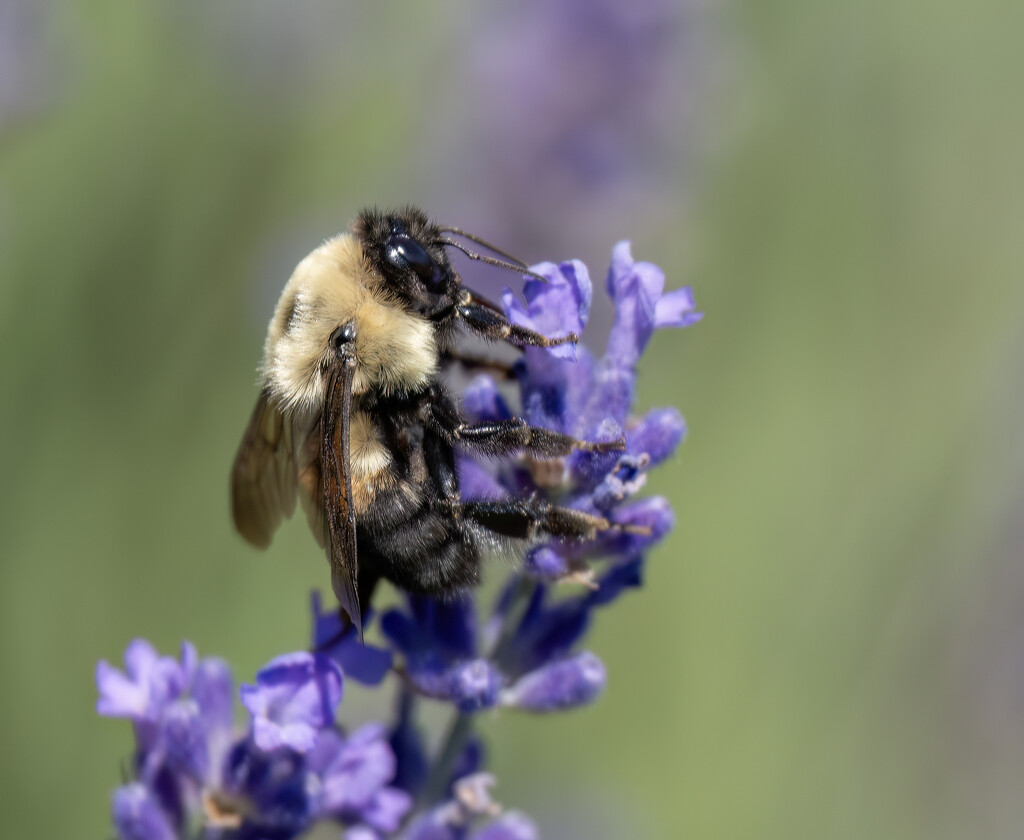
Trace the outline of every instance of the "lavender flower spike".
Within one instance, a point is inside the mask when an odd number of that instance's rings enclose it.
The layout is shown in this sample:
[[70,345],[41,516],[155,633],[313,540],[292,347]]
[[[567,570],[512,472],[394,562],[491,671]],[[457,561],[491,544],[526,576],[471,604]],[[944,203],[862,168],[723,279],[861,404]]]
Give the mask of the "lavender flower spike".
[[[313,649],[273,658],[238,694],[249,715],[245,726],[233,726],[233,684],[228,666],[219,659],[198,659],[194,647],[185,642],[179,659],[162,656],[144,639],[130,642],[122,669],[101,661],[96,668],[99,713],[131,720],[136,740],[130,782],[114,793],[111,815],[119,840],[177,840],[197,836],[227,840],[294,840],[325,820],[346,840],[537,840],[538,829],[526,815],[502,809],[489,795],[495,778],[485,772],[485,748],[472,727],[483,708],[560,713],[595,701],[605,689],[609,675],[599,657],[582,647],[595,613],[641,585],[646,552],[672,529],[676,517],[667,499],[640,496],[650,470],[670,457],[685,435],[685,423],[674,407],[657,408],[638,418],[632,415],[637,363],[657,328],[690,325],[701,319],[688,289],[664,293],[665,275],[653,264],[633,261],[627,242],[615,247],[607,285],[617,311],[603,358],[585,347],[526,348],[515,367],[513,383],[478,376],[469,384],[463,405],[466,416],[484,421],[523,416],[529,423],[590,440],[625,438],[625,451],[577,452],[563,458],[490,461],[459,453],[465,498],[532,498],[602,516],[612,524],[589,541],[539,540],[528,546],[489,611],[471,591],[446,601],[412,594],[381,617],[382,647],[366,644],[314,595],[312,601]],[[537,266],[550,283],[527,282],[523,300],[506,290],[504,300],[509,320],[549,335],[578,334],[586,325],[593,291],[586,268],[576,261]],[[396,721],[346,730],[335,721],[346,678],[371,686],[398,681]],[[434,751],[417,721],[421,696],[448,704],[453,719]],[[573,587],[555,596],[554,585]]]

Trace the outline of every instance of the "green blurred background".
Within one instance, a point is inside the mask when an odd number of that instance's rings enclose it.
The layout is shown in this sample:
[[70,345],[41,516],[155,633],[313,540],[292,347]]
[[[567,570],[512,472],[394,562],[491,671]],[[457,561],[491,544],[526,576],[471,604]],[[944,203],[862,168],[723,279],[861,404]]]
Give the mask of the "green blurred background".
[[[547,837],[897,838],[1019,837],[1024,820],[1024,578],[1015,513],[1021,502],[1024,286],[1024,59],[1020,3],[938,4],[914,1],[658,4],[674,21],[636,82],[656,98],[643,113],[615,110],[629,92],[595,100],[579,131],[627,120],[634,128],[618,138],[622,177],[588,184],[520,174],[519,215],[475,148],[499,125],[512,158],[546,116],[487,103],[487,88],[505,69],[476,73],[473,62],[512,56],[543,92],[563,61],[538,10],[443,4],[233,3],[0,0],[0,390],[2,397],[0,806],[8,837],[106,837],[109,798],[130,745],[127,725],[95,716],[92,668],[140,634],[170,653],[183,637],[229,660],[244,680],[271,656],[306,644],[308,590],[325,582],[324,562],[301,521],[284,528],[267,554],[253,553],[230,530],[226,475],[256,392],[254,371],[272,302],[295,262],[366,204],[412,201],[537,259],[585,256],[598,280],[612,243],[630,236],[636,256],[664,266],[670,287],[691,283],[708,318],[694,329],[657,336],[641,371],[642,405],[679,404],[691,428],[681,454],[650,482],[674,501],[680,524],[650,560],[646,588],[601,615],[588,645],[607,661],[611,686],[595,707],[563,717],[485,719],[500,800],[534,814]],[[342,715],[385,716],[368,695],[355,697]],[[598,51],[586,59],[620,66],[630,56]],[[587,4],[572,12],[584,32]],[[654,166],[630,170],[631,154]]]

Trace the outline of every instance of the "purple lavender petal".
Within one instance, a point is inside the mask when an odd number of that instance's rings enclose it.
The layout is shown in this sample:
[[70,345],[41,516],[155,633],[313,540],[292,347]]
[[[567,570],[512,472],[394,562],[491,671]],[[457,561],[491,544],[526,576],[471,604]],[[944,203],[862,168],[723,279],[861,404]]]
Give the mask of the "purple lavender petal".
[[[343,622],[337,608],[323,612],[320,593],[315,589],[311,594],[311,609],[313,620],[313,649],[331,657],[341,668],[344,676],[365,685],[374,686],[380,684],[392,667],[393,655],[388,650],[363,642],[350,622]],[[372,622],[373,612],[371,608],[363,615],[363,631],[367,630]]]
[[170,704],[165,710],[160,720],[157,744],[154,752],[162,754],[171,768],[201,782],[207,777],[209,762],[209,751],[207,741],[207,731],[199,705],[194,699],[180,699]]
[[642,527],[650,530],[650,534],[639,534],[621,533],[606,537],[600,543],[598,550],[618,558],[632,558],[662,539],[674,527],[675,517],[671,507],[665,498],[660,496],[646,499],[619,508],[615,511],[614,520],[616,524]]
[[192,683],[191,695],[198,705],[206,737],[208,759],[205,782],[215,784],[225,757],[230,748],[233,737],[234,705],[234,689],[232,676],[228,665],[222,660],[215,658],[207,658],[199,660]]
[[383,727],[377,724],[368,724],[346,739],[329,730],[321,733],[320,741],[310,755],[309,762],[312,770],[319,773],[322,782],[321,807],[323,812],[344,816],[360,814],[360,819],[366,819],[361,813],[368,806],[379,791],[393,779],[396,769],[396,759],[387,741]]
[[620,596],[627,589],[636,588],[642,585],[643,563],[643,557],[635,557],[627,561],[615,564],[600,578],[598,588],[587,595],[585,600],[587,609],[591,609],[609,604]]
[[410,660],[410,665],[416,662],[440,658],[452,661],[474,656],[475,650],[476,621],[472,602],[468,597],[442,602],[423,596],[410,595],[407,599],[408,612],[397,609],[389,610],[382,619],[382,630],[391,643]]
[[392,668],[393,655],[390,651],[368,644],[362,645],[356,639],[343,643],[331,651],[331,655],[340,666],[344,675],[364,685],[371,686],[379,685]]
[[[623,456],[619,452],[593,453],[578,451],[570,455],[569,463],[571,475],[580,489],[590,489],[599,485],[622,460]],[[584,438],[597,441],[620,440],[623,436],[621,428],[615,420],[605,417],[595,427],[589,424],[585,426]],[[627,412],[623,411],[623,421]]]
[[[656,301],[664,282],[664,275],[651,264],[638,264],[644,267],[639,270],[630,253],[630,242],[624,241],[614,246],[611,265],[607,278],[607,288],[615,304],[616,316],[609,338],[605,359],[616,366],[628,368],[634,367],[654,330]],[[652,299],[651,291],[657,291]]]
[[[585,265],[577,260],[563,262],[557,266],[552,263],[541,263],[531,269],[549,279],[548,283],[530,279],[524,286],[525,308],[510,289],[504,289],[502,302],[507,316],[512,323],[535,331],[548,337],[561,337],[571,332],[580,335],[587,321],[592,295],[592,285]],[[570,360],[575,358],[574,346],[569,343],[545,349],[549,357]]]
[[246,821],[246,832],[240,837],[294,837],[307,828],[316,815],[310,782],[310,775],[306,769],[304,756],[287,749],[264,752],[250,739],[243,739],[233,747],[226,763],[222,790],[251,803],[251,812]]
[[527,347],[522,362],[517,368],[521,390],[522,415],[530,424],[571,434],[586,434],[583,421],[586,407],[594,399],[594,379],[597,362],[585,347],[577,346],[575,362],[553,360],[544,349]]
[[640,456],[626,455],[619,457],[614,471],[607,473],[599,484],[592,491],[591,500],[594,507],[601,512],[609,513],[627,498],[633,495],[643,488],[646,482],[646,471],[649,464],[649,457],[645,454]]
[[684,287],[659,297],[655,309],[655,327],[687,327],[700,321],[703,317],[703,313],[695,311],[695,302],[691,287]]
[[396,787],[384,787],[377,791],[370,801],[362,810],[362,819],[370,826],[386,834],[396,831],[412,807],[413,800],[409,793]]
[[627,451],[633,455],[648,454],[651,466],[660,463],[672,454],[683,438],[686,432],[686,425],[684,419],[676,409],[670,407],[652,410],[645,415],[639,423],[627,432]]
[[552,547],[548,545],[542,545],[530,549],[525,556],[524,570],[532,576],[543,581],[555,581],[566,576],[571,570],[567,559]]
[[461,840],[466,836],[460,826],[461,820],[458,808],[452,803],[446,803],[432,809],[414,820],[405,833],[404,840]]
[[610,335],[605,360],[621,367],[634,367],[656,327],[669,326],[688,326],[702,319],[702,314],[696,312],[691,289],[685,288],[663,295],[665,276],[660,268],[648,262],[633,262],[629,242],[623,241],[615,246],[607,282],[608,290],[616,305],[616,319]]
[[143,683],[137,683],[102,659],[96,666],[95,679],[99,695],[96,708],[97,713],[105,716],[118,717],[141,718],[145,715],[148,703],[148,687]]
[[508,811],[489,825],[476,832],[471,836],[471,840],[538,840],[539,834],[536,824],[523,813],[516,811]]
[[191,696],[197,703],[207,728],[231,729],[233,721],[233,681],[230,669],[226,662],[218,658],[203,658],[196,667],[191,689]]
[[340,703],[343,691],[343,677],[339,666],[326,656],[303,651],[277,657],[257,673],[257,685],[243,685],[240,691],[242,703],[252,713],[254,741],[260,749],[268,751],[285,746],[304,753],[315,745],[317,730],[332,725],[336,707]]
[[463,455],[459,455],[458,462],[461,496],[462,500],[495,500],[500,499],[508,495],[508,491],[482,464],[470,457]]
[[174,700],[186,689],[189,675],[185,669],[192,663],[188,661],[188,653],[191,649],[194,660],[194,649],[183,644],[182,651],[187,664],[185,668],[171,657],[160,657],[148,641],[136,638],[127,647],[124,655],[125,673],[120,671],[102,660],[98,663],[95,674],[99,695],[96,711],[101,715],[132,718],[137,721],[155,721],[166,704]]
[[511,417],[512,413],[493,378],[486,375],[478,375],[470,382],[463,394],[462,401],[463,413],[467,418],[477,422],[501,420]]
[[506,674],[519,675],[534,670],[550,660],[567,654],[573,645],[583,636],[589,625],[589,601],[585,598],[568,599],[554,606],[544,604],[545,587],[538,587],[499,665]]
[[366,825],[361,824],[347,828],[342,836],[344,840],[381,840],[381,836],[377,831]]
[[112,802],[112,818],[120,840],[176,840],[176,833],[154,797],[142,783],[133,783],[120,788],[115,792]]
[[471,712],[491,707],[496,703],[501,683],[501,676],[486,659],[475,659],[455,665],[448,673],[449,696],[461,712]]
[[567,709],[592,702],[604,689],[607,677],[604,665],[593,653],[582,652],[571,657],[550,663],[525,675],[512,686],[502,692],[502,704],[517,707],[535,712],[547,712]]

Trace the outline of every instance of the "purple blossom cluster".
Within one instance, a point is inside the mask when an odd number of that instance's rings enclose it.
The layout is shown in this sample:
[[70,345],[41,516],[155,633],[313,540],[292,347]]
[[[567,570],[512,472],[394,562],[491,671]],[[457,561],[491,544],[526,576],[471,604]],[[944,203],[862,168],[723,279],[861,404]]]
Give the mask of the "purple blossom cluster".
[[[147,641],[135,640],[126,648],[123,670],[100,661],[96,673],[99,714],[130,719],[136,736],[131,779],[113,795],[113,822],[121,840],[166,840],[193,837],[245,840],[293,838],[320,821],[334,821],[346,840],[530,840],[539,836],[532,821],[515,811],[503,812],[488,794],[494,779],[484,772],[483,744],[473,735],[473,713],[496,706],[541,713],[570,709],[592,702],[605,688],[607,671],[597,655],[579,647],[595,612],[641,582],[645,552],[672,528],[673,512],[663,497],[636,499],[650,468],[665,460],[681,441],[686,427],[676,409],[662,408],[632,417],[637,363],[656,328],[687,326],[701,319],[688,288],[664,293],[664,274],[654,265],[632,260],[628,242],[615,247],[606,286],[617,313],[602,357],[583,347],[527,348],[505,384],[485,375],[474,378],[463,395],[464,412],[476,420],[511,418],[510,400],[518,389],[519,414],[531,423],[590,440],[625,439],[625,451],[575,454],[559,460],[460,461],[465,498],[537,497],[604,517],[612,526],[588,543],[551,540],[531,546],[486,610],[473,592],[448,602],[410,595],[379,618],[383,645],[365,644],[313,595],[312,650],[286,654],[271,661],[237,693],[248,716],[241,727],[234,724],[234,684],[228,666],[218,658],[199,659],[191,644],[183,644],[179,659],[159,655]],[[574,261],[534,267],[549,282],[527,281],[522,302],[507,289],[502,301],[510,321],[547,334],[584,331],[593,290],[585,265]],[[400,681],[394,722],[345,731],[336,720],[346,680],[377,686],[391,673]],[[416,716],[422,698],[451,705],[453,723],[436,750],[430,752]]]

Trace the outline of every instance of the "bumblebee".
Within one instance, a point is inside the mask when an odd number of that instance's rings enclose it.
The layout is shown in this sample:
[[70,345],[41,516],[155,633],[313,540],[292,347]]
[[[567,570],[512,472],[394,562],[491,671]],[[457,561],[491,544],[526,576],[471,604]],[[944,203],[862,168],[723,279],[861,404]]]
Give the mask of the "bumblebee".
[[[285,286],[270,323],[260,371],[261,392],[239,448],[231,474],[232,513],[237,531],[254,546],[265,548],[282,519],[293,514],[297,496],[330,563],[333,591],[357,630],[376,584],[382,578],[409,592],[445,597],[479,584],[482,556],[495,543],[534,540],[544,535],[582,541],[611,526],[606,519],[534,498],[462,501],[456,449],[498,457],[524,452],[544,459],[568,455],[575,449],[597,452],[623,449],[624,441],[590,442],[530,425],[520,418],[481,423],[466,423],[441,374],[444,360],[474,361],[455,350],[460,330],[520,347],[550,347],[578,340],[574,334],[550,338],[510,322],[498,308],[462,285],[446,249],[456,247],[472,259],[537,278],[524,264],[461,229],[436,225],[421,210],[411,207],[396,211],[364,210],[350,231],[327,241],[301,261]],[[480,255],[455,238],[459,236],[501,256]]]

